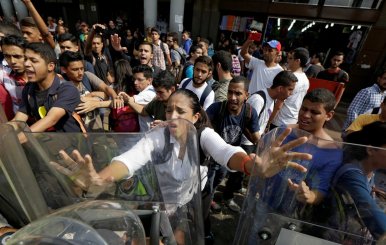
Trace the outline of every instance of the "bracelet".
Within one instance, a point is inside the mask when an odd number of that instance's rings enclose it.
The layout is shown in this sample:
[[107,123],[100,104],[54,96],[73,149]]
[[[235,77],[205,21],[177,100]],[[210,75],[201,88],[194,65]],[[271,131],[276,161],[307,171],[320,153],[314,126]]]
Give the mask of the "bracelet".
[[245,164],[246,162],[251,160],[250,156],[248,155],[247,155],[244,157],[243,158],[240,165],[241,165],[242,168],[244,173],[249,176],[250,174],[245,167]]

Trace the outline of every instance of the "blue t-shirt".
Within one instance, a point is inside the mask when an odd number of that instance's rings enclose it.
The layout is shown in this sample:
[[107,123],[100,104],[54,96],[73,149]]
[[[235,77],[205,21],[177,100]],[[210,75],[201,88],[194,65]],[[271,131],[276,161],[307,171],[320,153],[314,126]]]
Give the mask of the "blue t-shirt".
[[[296,161],[308,169],[307,173],[302,173],[294,169],[287,169],[280,172],[276,175],[269,179],[266,191],[270,192],[275,190],[275,195],[270,194],[272,198],[268,201],[274,209],[286,203],[289,199],[293,199],[295,192],[289,190],[288,187],[287,179],[291,179],[293,182],[298,184],[304,180],[311,190],[316,190],[326,195],[328,194],[332,179],[336,171],[342,163],[343,159],[343,153],[342,149],[338,147],[328,148],[322,148],[310,143],[306,143],[304,144],[292,149],[293,152],[304,152],[312,154],[312,160],[308,161]],[[283,144],[288,142],[297,138],[294,134],[290,134],[284,141]]]
[[258,115],[255,109],[250,108],[251,114],[251,119],[249,125],[246,125],[246,116],[244,115],[246,112],[246,107],[251,105],[244,103],[241,112],[237,115],[230,115],[226,108],[223,118],[218,118],[220,113],[221,107],[222,102],[215,102],[207,109],[207,113],[212,125],[216,124],[219,125],[217,133],[223,138],[226,143],[236,146],[240,146],[241,142],[241,137],[246,126],[251,133],[258,132],[260,128],[258,122]]

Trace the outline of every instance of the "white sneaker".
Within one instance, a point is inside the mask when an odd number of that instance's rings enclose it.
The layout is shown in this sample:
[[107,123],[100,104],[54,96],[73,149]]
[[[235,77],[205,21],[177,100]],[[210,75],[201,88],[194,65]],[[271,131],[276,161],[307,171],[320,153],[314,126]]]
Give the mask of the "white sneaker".
[[228,208],[232,211],[236,212],[240,212],[241,210],[240,206],[232,199],[228,199],[230,200],[226,200],[225,203]]

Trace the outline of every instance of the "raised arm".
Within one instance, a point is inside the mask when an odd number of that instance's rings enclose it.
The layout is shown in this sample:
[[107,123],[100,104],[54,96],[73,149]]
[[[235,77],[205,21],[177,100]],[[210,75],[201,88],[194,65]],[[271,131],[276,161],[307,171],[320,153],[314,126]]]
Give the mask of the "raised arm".
[[252,57],[248,52],[249,47],[253,42],[253,40],[247,39],[242,46],[240,53],[243,58],[245,63],[249,63],[252,58]]
[[55,48],[55,43],[52,35],[48,30],[48,28],[46,24],[34,6],[31,0],[23,0],[23,1],[31,16],[34,20],[39,31],[44,41],[48,44],[53,48]]

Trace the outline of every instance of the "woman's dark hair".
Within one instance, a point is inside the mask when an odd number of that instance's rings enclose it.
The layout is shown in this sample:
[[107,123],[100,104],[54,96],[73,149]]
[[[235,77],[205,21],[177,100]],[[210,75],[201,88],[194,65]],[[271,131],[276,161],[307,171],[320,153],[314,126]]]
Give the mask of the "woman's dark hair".
[[349,143],[359,144],[364,145],[368,145],[378,147],[382,147],[380,146],[386,145],[386,122],[376,121],[363,127],[362,130],[351,133],[347,135],[346,141]]
[[116,92],[121,92],[123,91],[130,94],[135,93],[134,85],[132,80],[133,72],[132,74],[132,69],[129,61],[122,59],[115,61],[115,76],[116,86],[115,88]]
[[[349,143],[369,146],[380,147],[386,145],[386,122],[376,121],[363,127],[362,130],[350,133],[346,136],[345,141]],[[345,161],[354,159],[359,160],[363,160],[368,156],[367,152],[366,147],[353,145],[346,145],[344,153]]]
[[198,48],[199,49],[203,49],[201,47],[197,45],[195,45],[191,46],[191,48],[189,50],[189,56],[191,56],[191,54],[196,52]]
[[189,98],[190,100],[190,106],[193,111],[193,114],[199,113],[200,115],[199,119],[198,120],[194,125],[195,126],[197,130],[204,127],[211,127],[211,125],[208,117],[205,111],[201,106],[198,99],[197,95],[193,92],[189,90],[185,89],[178,89],[171,95],[174,96],[180,94],[185,96]]

